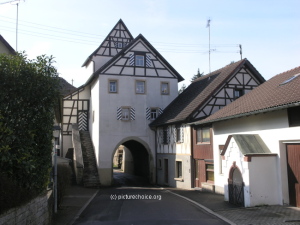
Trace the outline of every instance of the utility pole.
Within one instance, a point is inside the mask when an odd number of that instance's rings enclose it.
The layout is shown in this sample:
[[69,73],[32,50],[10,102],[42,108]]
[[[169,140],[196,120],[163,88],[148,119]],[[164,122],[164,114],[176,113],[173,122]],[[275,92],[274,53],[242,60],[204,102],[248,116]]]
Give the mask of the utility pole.
[[209,73],[211,73],[211,68],[210,55],[211,51],[210,44],[210,25],[211,19],[209,18],[207,22],[207,24],[206,28],[209,28]]
[[19,2],[15,5],[17,5],[17,15],[16,28],[16,52],[18,49],[18,8]]

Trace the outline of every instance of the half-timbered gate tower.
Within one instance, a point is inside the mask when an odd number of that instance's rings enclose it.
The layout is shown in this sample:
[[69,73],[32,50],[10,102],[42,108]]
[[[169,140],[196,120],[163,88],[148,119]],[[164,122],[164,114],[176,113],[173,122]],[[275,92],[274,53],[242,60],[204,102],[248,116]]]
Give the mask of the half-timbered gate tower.
[[141,34],[134,38],[129,31],[123,21],[119,20],[100,46],[88,57],[83,66],[93,68],[93,72],[84,85],[80,87],[74,92],[63,99],[62,146],[63,156],[67,153],[68,148],[74,148],[74,128],[78,126],[79,130],[89,134],[91,142],[95,155],[97,168],[101,185],[112,185],[112,164],[113,156],[120,145],[124,145],[131,153],[133,160],[133,168],[135,174],[148,177],[150,182],[155,182],[155,132],[150,129],[148,124],[158,116],[162,111],[178,94],[177,84],[184,79]]

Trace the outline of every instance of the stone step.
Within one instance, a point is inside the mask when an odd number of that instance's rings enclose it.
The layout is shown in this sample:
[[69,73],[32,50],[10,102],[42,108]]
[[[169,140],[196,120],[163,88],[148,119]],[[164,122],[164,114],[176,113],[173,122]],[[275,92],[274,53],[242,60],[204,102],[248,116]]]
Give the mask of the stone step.
[[82,147],[83,155],[84,168],[83,173],[83,178],[84,186],[87,187],[99,187],[100,185],[97,167],[96,164],[96,160],[94,152],[94,149],[90,135],[88,131],[80,131],[80,135]]

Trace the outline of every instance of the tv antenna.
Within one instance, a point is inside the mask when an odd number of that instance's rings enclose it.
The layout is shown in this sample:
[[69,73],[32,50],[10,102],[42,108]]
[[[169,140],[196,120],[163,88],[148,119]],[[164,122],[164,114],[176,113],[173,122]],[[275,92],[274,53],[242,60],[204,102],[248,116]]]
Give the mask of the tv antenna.
[[211,20],[210,17],[207,21],[207,26],[205,27],[209,29],[209,73],[211,73],[211,68],[210,55],[211,51],[210,44],[210,24]]
[[16,25],[16,52],[18,48],[18,8],[20,1],[21,0],[11,0],[13,1],[9,1],[1,3],[0,4],[0,5],[4,4],[8,4],[9,3],[17,6],[17,10]]

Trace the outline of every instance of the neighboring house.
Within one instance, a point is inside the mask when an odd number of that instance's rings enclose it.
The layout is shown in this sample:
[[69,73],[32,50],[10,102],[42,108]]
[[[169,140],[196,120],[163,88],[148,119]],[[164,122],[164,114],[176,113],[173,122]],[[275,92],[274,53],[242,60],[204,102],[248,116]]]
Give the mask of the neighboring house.
[[[54,129],[56,130],[54,133],[54,148],[56,144],[57,145],[60,145],[61,139],[61,132],[60,132],[62,124],[62,99],[67,95],[68,95],[78,89],[72,85],[65,80],[64,78],[60,77],[58,77],[58,82],[59,88],[58,86],[59,94],[60,95],[55,109]],[[57,152],[58,156],[62,156],[60,150],[59,148]]]
[[9,54],[13,54],[13,55],[17,53],[15,51],[11,46],[2,36],[1,34],[0,36],[0,54],[4,53]]
[[113,157],[121,144],[132,154],[127,157],[133,160],[133,174],[142,175],[148,178],[150,182],[155,183],[155,170],[156,166],[155,157],[155,132],[148,126],[178,94],[178,82],[184,80],[180,75],[141,34],[134,38],[121,19],[111,31],[99,47],[88,57],[82,66],[92,67],[93,73],[86,83],[74,92],[64,98],[63,105],[62,133],[63,137],[63,156],[67,153],[68,149],[73,147],[72,138],[72,124],[77,123],[80,130],[89,132],[94,149],[97,167],[101,185],[111,185],[113,172]]
[[156,130],[157,162],[157,183],[161,185],[167,185],[180,188],[203,187],[203,184],[208,185],[213,184],[213,175],[214,169],[213,158],[213,154],[210,136],[211,136],[211,127],[192,126],[188,123],[204,119],[253,89],[265,81],[264,79],[247,59],[230,64],[207,75],[201,77],[192,82],[163,112],[150,126]]
[[247,207],[260,205],[289,204],[295,206],[300,207],[300,162],[300,72],[300,67],[293,69],[275,76],[249,93],[204,120],[195,123],[195,125],[202,126],[213,126],[214,175],[216,189],[224,193],[225,200],[233,203],[242,205]]

